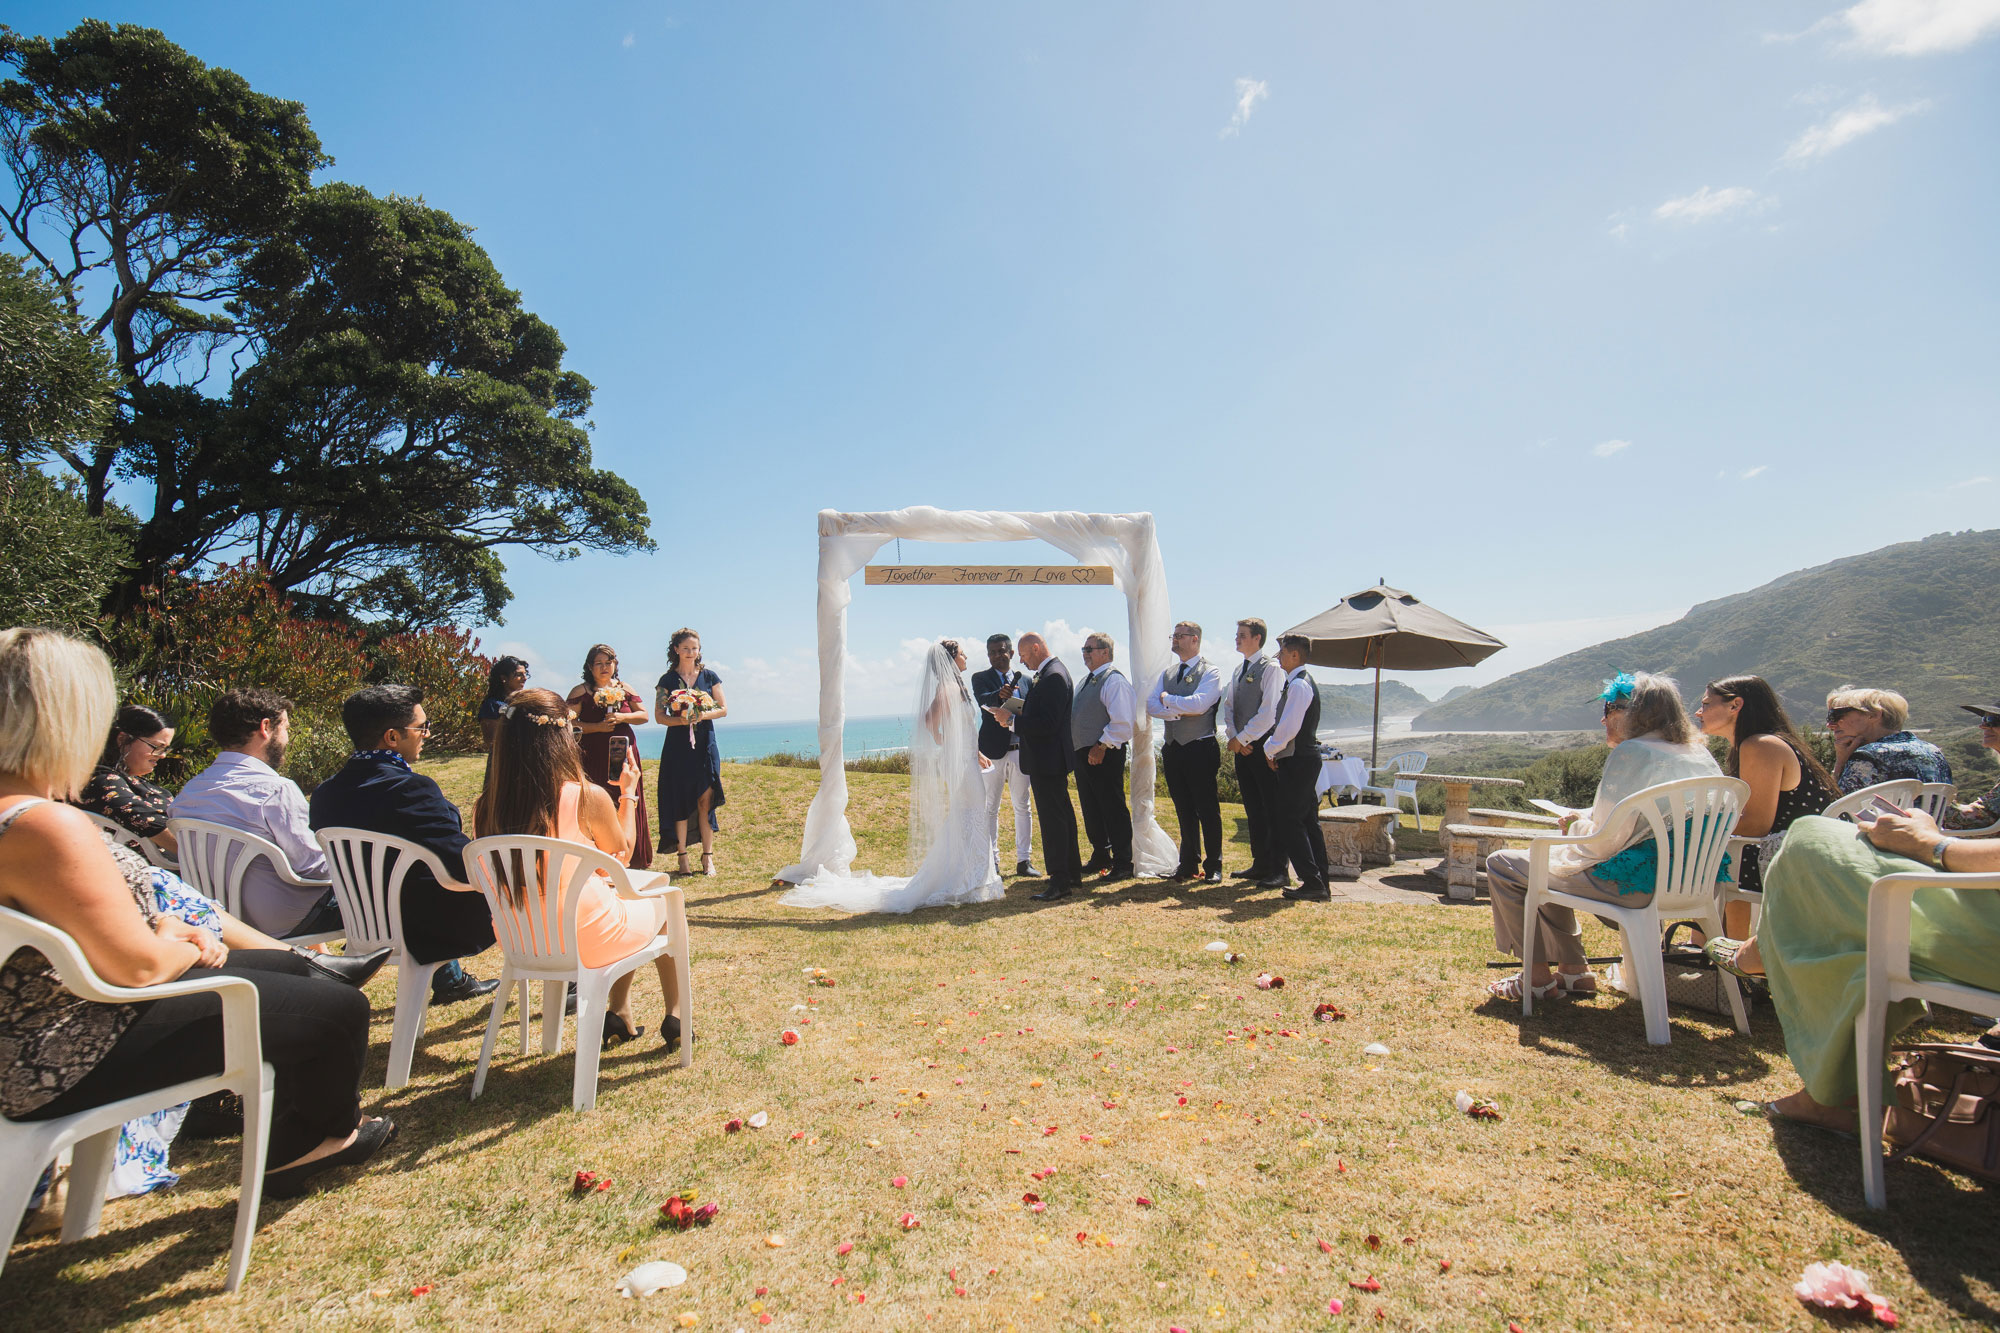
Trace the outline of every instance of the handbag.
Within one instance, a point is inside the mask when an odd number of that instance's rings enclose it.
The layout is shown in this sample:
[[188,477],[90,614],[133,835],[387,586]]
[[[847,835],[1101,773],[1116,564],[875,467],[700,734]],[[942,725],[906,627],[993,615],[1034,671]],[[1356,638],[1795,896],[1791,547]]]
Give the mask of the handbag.
[[1896,1149],[1888,1159],[1893,1162],[1914,1154],[1989,1182],[2000,1181],[2000,1091],[2000,1053],[1977,1045],[1930,1043],[1892,1048],[1903,1057],[1895,1069],[1894,1100],[1885,1120],[1884,1135]]
[[[1668,924],[1661,941],[1668,1004],[1694,1008],[1721,1015],[1732,1014],[1723,975],[1705,955],[1701,945],[1675,942],[1675,933],[1685,926],[1692,929],[1696,923],[1680,921]],[[1738,986],[1747,1009],[1755,1004],[1762,987],[1739,977]]]

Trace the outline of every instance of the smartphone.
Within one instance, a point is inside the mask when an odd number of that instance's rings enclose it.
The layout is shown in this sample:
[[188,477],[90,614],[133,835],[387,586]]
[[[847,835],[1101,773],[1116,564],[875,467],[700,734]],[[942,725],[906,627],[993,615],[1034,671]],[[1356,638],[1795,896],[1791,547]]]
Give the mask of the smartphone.
[[1881,818],[1885,815],[1906,815],[1908,812],[1879,796],[1872,798],[1858,813],[1872,820]]
[[607,775],[615,781],[617,776],[624,768],[630,749],[630,738],[614,735],[610,740],[607,753]]

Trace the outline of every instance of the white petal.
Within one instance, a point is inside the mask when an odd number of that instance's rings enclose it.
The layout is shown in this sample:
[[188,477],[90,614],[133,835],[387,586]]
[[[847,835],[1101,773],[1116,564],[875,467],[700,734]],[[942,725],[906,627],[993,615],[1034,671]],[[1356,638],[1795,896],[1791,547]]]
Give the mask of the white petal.
[[1386,1056],[1392,1053],[1386,1045],[1377,1042],[1369,1044],[1362,1049],[1364,1054],[1376,1056]]
[[768,1125],[769,1121],[768,1112],[760,1111],[748,1117],[747,1124],[751,1127],[760,1129]]
[[1204,946],[1205,950],[1211,952],[1226,952],[1229,947],[1226,941],[1219,940],[1215,940]]
[[617,1283],[621,1296],[628,1298],[641,1298],[660,1290],[680,1285],[687,1280],[687,1270],[676,1264],[663,1261],[654,1261],[640,1265]]

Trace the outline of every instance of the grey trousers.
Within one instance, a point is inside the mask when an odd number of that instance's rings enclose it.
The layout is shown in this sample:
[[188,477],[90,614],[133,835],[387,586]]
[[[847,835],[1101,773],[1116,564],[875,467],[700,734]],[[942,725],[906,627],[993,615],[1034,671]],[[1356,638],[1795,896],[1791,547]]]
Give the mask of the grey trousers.
[[[1529,880],[1529,854],[1527,850],[1503,849],[1489,854],[1486,865],[1496,947],[1507,954],[1521,958],[1526,894]],[[1537,962],[1556,964],[1559,970],[1575,973],[1587,968],[1576,915],[1568,906],[1544,905],[1539,912]],[[1652,897],[1651,893],[1621,895],[1616,886],[1596,879],[1587,872],[1564,874],[1551,870],[1548,883],[1549,889],[1625,907],[1643,907]]]

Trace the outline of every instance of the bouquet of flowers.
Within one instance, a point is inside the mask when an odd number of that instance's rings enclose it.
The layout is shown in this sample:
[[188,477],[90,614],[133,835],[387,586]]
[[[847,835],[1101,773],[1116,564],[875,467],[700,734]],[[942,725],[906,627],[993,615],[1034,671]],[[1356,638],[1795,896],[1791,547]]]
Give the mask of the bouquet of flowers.
[[622,707],[629,693],[621,681],[615,680],[609,684],[595,690],[592,696],[594,702],[608,711]]
[[715,711],[720,707],[707,691],[696,689],[683,688],[674,690],[668,697],[667,706],[669,713],[687,716],[689,744],[692,749],[695,744],[695,728],[705,714]]

